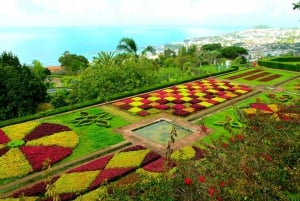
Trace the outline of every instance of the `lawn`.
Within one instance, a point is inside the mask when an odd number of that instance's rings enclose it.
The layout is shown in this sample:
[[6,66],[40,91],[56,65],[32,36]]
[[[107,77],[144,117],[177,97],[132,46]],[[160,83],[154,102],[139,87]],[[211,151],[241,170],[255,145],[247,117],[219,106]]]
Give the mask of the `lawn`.
[[235,82],[247,84],[251,85],[255,85],[268,86],[275,85],[293,77],[300,73],[294,72],[265,68],[253,68],[243,71],[237,71],[239,72],[232,73],[229,75],[224,75],[217,78],[222,79],[226,79],[231,80]]
[[104,127],[100,127],[94,124],[87,126],[77,127],[73,124],[72,124],[71,120],[79,116],[80,116],[80,112],[87,112],[92,115],[100,112],[104,110],[97,107],[90,108],[81,110],[61,115],[57,115],[46,119],[40,120],[41,122],[54,123],[66,125],[74,131],[79,137],[79,143],[72,153],[68,158],[63,161],[64,162],[74,159],[110,146],[118,143],[124,140],[122,136],[114,131],[114,129],[125,126],[129,124],[129,122],[118,116],[114,116],[110,121],[110,127],[108,128]]
[[299,96],[300,92],[300,78],[298,78],[293,80],[289,82],[288,82],[281,86],[285,89],[285,90],[293,93],[297,93]]

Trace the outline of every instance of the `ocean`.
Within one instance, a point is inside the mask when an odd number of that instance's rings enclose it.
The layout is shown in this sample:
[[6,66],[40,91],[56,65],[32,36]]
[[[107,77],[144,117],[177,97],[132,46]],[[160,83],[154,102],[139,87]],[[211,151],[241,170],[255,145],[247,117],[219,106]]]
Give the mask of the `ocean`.
[[121,38],[126,37],[133,38],[140,50],[149,45],[156,47],[173,42],[182,42],[189,37],[215,35],[243,29],[240,27],[197,27],[177,26],[169,27],[163,26],[157,27],[153,26],[149,27],[145,26],[116,27],[102,26],[94,27],[8,27],[4,28],[0,26],[0,52],[9,51],[18,56],[19,59],[22,64],[32,64],[32,60],[38,60],[45,66],[59,65],[58,58],[66,51],[84,56],[90,60],[101,51],[114,51],[116,48]]

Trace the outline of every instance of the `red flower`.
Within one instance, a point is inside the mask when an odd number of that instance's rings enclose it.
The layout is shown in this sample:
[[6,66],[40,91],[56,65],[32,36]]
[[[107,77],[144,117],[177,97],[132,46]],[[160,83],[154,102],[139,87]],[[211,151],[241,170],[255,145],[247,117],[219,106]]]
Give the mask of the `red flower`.
[[199,175],[198,180],[200,183],[205,183],[205,179],[204,176],[200,176]]
[[263,158],[269,162],[272,162],[273,159],[272,158],[270,155],[263,153],[261,154]]
[[225,187],[226,185],[224,181],[223,180],[220,184],[221,187]]
[[201,133],[202,131],[204,134],[208,134],[208,128],[203,124],[201,124],[199,128]]
[[192,179],[188,178],[185,178],[184,183],[189,186],[193,184],[193,183]]
[[244,138],[245,137],[241,134],[239,134],[235,137],[240,141],[242,141]]
[[224,143],[223,142],[222,147],[226,149],[229,145],[227,144],[229,143]]
[[213,189],[215,188],[211,187],[208,189],[208,193],[210,197],[213,197],[214,195],[215,190]]
[[265,157],[264,157],[267,161],[272,162],[272,157],[269,155],[265,155]]

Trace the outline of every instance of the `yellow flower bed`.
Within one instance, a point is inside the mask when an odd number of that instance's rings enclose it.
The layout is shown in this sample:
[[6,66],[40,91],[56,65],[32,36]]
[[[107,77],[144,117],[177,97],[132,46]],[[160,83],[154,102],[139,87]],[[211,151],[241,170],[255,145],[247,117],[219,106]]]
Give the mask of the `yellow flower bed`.
[[79,172],[73,173],[65,174],[60,177],[54,184],[55,189],[57,194],[68,193],[79,193],[85,191],[98,175],[99,175],[100,171],[101,170],[98,170],[96,171]]
[[195,149],[194,151],[193,147],[190,146],[186,146],[172,153],[171,158],[172,159],[177,160],[181,159],[182,160],[192,159],[195,155]]
[[35,140],[30,141],[25,144],[28,146],[50,146],[54,145],[71,148],[75,147],[78,144],[79,138],[75,132],[73,131],[65,131],[63,132],[55,133],[55,134],[48,136],[43,137]]
[[74,201],[85,201],[83,200],[90,201],[98,201],[100,196],[101,199],[101,195],[103,195],[107,194],[107,190],[105,186],[100,186],[102,187],[98,188],[97,189],[83,195],[82,196],[78,196]]
[[145,150],[132,151],[128,152],[124,152],[116,153],[113,157],[109,162],[106,167],[106,169],[111,168],[120,168],[135,167],[139,167],[145,157],[150,151],[149,149],[145,149]]
[[18,148],[13,148],[0,157],[0,179],[22,176],[26,175],[34,170],[32,168],[28,161],[23,154]]
[[4,132],[11,140],[22,139],[32,131],[39,125],[41,124],[40,122],[32,121],[31,122],[27,122],[14,125],[3,127],[2,129]]

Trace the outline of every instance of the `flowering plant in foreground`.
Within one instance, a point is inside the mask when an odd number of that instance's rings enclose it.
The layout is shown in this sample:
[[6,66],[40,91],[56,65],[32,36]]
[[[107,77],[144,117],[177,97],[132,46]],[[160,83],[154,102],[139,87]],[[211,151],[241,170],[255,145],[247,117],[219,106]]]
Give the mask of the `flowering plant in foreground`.
[[[232,201],[249,200],[286,200],[299,199],[300,184],[300,142],[300,124],[293,121],[286,121],[261,114],[258,114],[253,117],[246,119],[246,125],[240,133],[234,135],[229,139],[222,138],[210,144],[203,144],[205,160],[180,160],[176,162],[177,171],[173,175],[163,174],[159,177],[152,178],[148,178],[147,182],[138,182],[133,185],[128,185],[123,188],[114,189],[113,194],[107,194],[106,200],[117,200],[123,198],[127,200],[184,200],[188,201],[209,200],[228,200]],[[287,110],[296,114],[300,114],[300,104],[298,100],[293,106],[288,106]],[[283,105],[279,107],[286,108]]]

